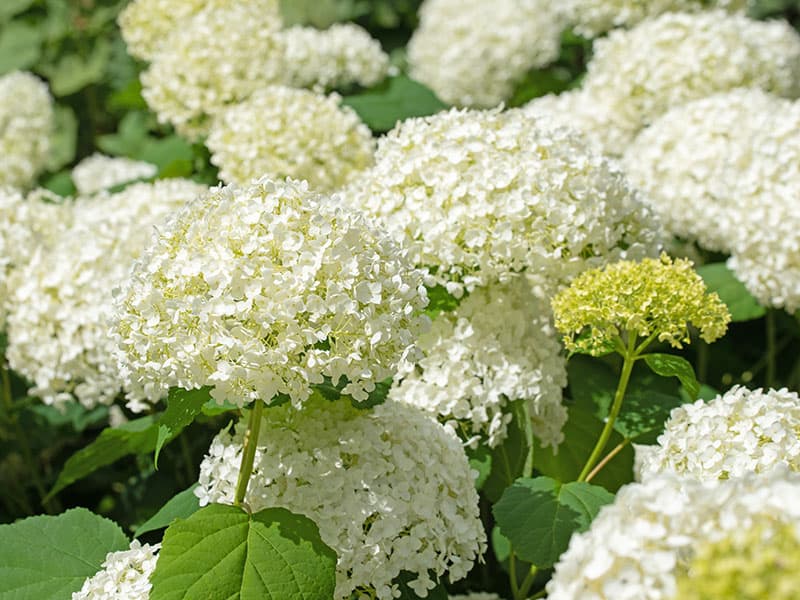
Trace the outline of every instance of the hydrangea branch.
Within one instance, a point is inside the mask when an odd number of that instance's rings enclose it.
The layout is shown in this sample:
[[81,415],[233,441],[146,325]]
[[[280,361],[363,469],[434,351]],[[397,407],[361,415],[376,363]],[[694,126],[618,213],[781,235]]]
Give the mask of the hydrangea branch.
[[246,494],[249,481],[252,473],[262,417],[264,403],[261,401],[255,401],[250,412],[247,429],[244,436],[242,456],[241,464],[237,482],[235,498],[235,505],[240,506],[244,500]]

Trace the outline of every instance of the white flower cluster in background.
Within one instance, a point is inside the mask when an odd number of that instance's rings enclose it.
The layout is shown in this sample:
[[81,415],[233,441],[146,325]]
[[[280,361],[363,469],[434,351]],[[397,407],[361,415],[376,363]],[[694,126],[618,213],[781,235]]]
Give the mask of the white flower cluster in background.
[[399,360],[408,357],[411,345],[429,320],[420,314],[427,302],[422,275],[384,232],[376,229],[360,214],[345,207],[338,196],[321,196],[309,191],[305,182],[274,182],[265,178],[244,187],[229,184],[188,205],[164,228],[137,267],[118,299],[116,333],[133,391],[156,402],[172,385],[188,389],[213,385],[212,397],[241,406],[256,400],[268,402],[278,394],[288,394],[297,407],[311,394],[311,384],[321,383],[326,375],[336,383],[343,376],[349,381],[342,392],[362,401],[378,382],[392,375]]
[[149,579],[155,569],[157,562],[157,552],[160,548],[160,544],[151,545],[147,544],[142,545],[138,540],[133,540],[129,550],[108,553],[105,560],[102,564],[103,569],[85,581],[80,591],[72,593],[72,600],[148,600],[150,591],[152,586]]
[[37,190],[26,195],[14,188],[0,187],[0,331],[5,330],[7,313],[10,308],[10,294],[9,279],[14,271],[21,268],[43,248],[53,244],[72,221],[71,202],[62,203],[60,198],[44,190]]
[[709,249],[730,252],[744,220],[749,219],[749,211],[759,204],[773,201],[770,196],[776,186],[788,180],[800,185],[800,163],[795,164],[800,156],[800,113],[791,101],[767,93],[759,89],[739,89],[698,100],[673,108],[640,133],[623,157],[623,164],[630,181],[645,193],[643,197],[659,215],[670,232],[694,241]]
[[553,577],[547,586],[548,600],[671,600],[678,597],[678,580],[685,575],[699,550],[737,535],[752,532],[789,529],[795,535],[794,546],[798,546],[797,538],[800,534],[800,474],[778,469],[765,474],[750,474],[742,478],[719,481],[697,482],[666,473],[639,484],[630,484],[619,491],[613,504],[603,507],[588,531],[573,536],[567,550],[556,565]]
[[425,0],[419,11],[420,22],[408,45],[408,58],[411,76],[429,87],[444,101],[450,104],[475,107],[494,107],[511,96],[517,83],[533,68],[544,66],[554,61],[559,55],[561,34],[565,22],[556,3],[545,0],[500,0],[493,2],[482,0]]
[[[245,500],[252,511],[277,505],[306,515],[317,523],[323,542],[336,551],[338,558],[335,598],[348,598],[355,590],[383,600],[393,598],[398,588],[391,583],[403,570],[417,577],[408,585],[420,595],[436,586],[430,575],[440,576],[447,572],[451,581],[463,578],[486,546],[472,473],[462,446],[455,433],[421,412],[390,400],[369,411],[356,410],[346,401],[331,402],[320,397],[310,400],[301,412],[287,406],[272,408],[264,413],[252,475]],[[245,426],[240,426],[235,433],[222,432],[216,437],[200,468],[199,486],[195,492],[202,506],[210,502],[233,503]]]
[[563,438],[561,429],[568,415],[561,402],[563,389],[567,384],[566,360],[560,353],[561,348],[550,322],[548,303],[533,296],[526,279],[519,277],[506,285],[478,288],[462,301],[454,312],[438,315],[431,329],[416,342],[424,356],[415,364],[407,363],[398,372],[389,398],[416,406],[449,422],[458,430],[461,421],[464,428],[463,433],[475,447],[482,440],[493,448],[505,439],[511,415],[508,402],[521,399],[527,403],[534,433],[543,445],[557,446]]
[[328,89],[345,87],[355,84],[365,87],[369,87],[378,83],[385,78],[389,70],[389,56],[383,51],[379,42],[370,36],[368,32],[361,27],[352,23],[335,24],[324,30],[299,26],[288,28],[282,34],[285,41],[285,58],[288,84],[297,87],[311,88],[321,91]]
[[784,464],[794,471],[800,471],[800,396],[786,389],[764,391],[760,389],[753,391],[743,387],[736,387],[706,403],[702,400],[675,408],[665,426],[664,432],[658,439],[658,444],[647,451],[640,462],[639,477],[645,479],[663,472],[668,472],[699,479],[725,479],[743,476],[751,472],[760,473],[771,469],[778,464]]
[[[671,108],[696,99],[741,87],[757,87],[781,96],[796,97],[800,92],[800,36],[784,21],[761,22],[719,11],[710,11],[696,14],[669,13],[644,21],[630,30],[616,30],[595,42],[595,51],[581,89],[555,109],[570,109],[573,103],[579,108],[575,127],[587,127],[587,134],[601,143],[605,151],[613,155],[622,155],[638,132]],[[598,111],[595,116],[584,117],[592,111]],[[553,111],[553,104],[542,108]]]
[[753,0],[564,0],[564,11],[570,24],[577,33],[586,37],[593,38],[613,28],[620,27],[630,27],[646,19],[668,12],[683,12],[704,10],[708,8],[717,8],[732,12],[742,12],[754,4]]
[[600,154],[589,149],[585,138],[567,129],[548,127],[545,119],[532,119],[520,111],[474,111],[454,109],[431,117],[408,119],[379,140],[375,167],[355,179],[344,197],[381,220],[398,240],[410,245],[417,265],[436,268],[436,279],[457,296],[462,285],[468,289],[510,279],[512,272],[524,270],[543,287],[559,285],[584,269],[622,258],[637,259],[653,251],[658,236],[653,214],[642,204],[621,173]]
[[[121,33],[131,55],[141,60],[150,61],[157,53],[167,37],[184,22],[203,10],[211,6],[223,6],[230,0],[133,0],[120,12],[118,20]],[[273,4],[277,7],[275,0],[266,0]]]
[[255,178],[266,176],[276,179],[288,177],[307,180],[312,188],[322,191],[332,191],[343,186],[361,171],[372,165],[375,145],[371,132],[351,108],[342,105],[340,97],[336,94],[325,96],[306,90],[279,86],[270,86],[256,92],[246,100],[225,110],[214,120],[206,143],[212,154],[211,162],[220,168],[220,178],[226,182],[246,183]]
[[113,195],[103,194],[74,201],[72,226],[60,233],[47,250],[37,252],[26,265],[14,271],[11,277],[11,296],[8,320],[8,345],[7,356],[10,366],[34,384],[28,393],[50,404],[59,404],[76,399],[87,408],[112,403],[121,392],[123,380],[117,365],[116,343],[108,333],[108,323],[113,307],[112,290],[126,280],[136,259],[140,256],[153,236],[153,228],[168,215],[206,190],[205,186],[186,180],[165,179],[152,183],[134,184]]
[[285,43],[279,33],[282,23],[274,0],[259,0],[254,2],[237,1],[220,6],[211,5],[178,25],[163,42],[161,51],[154,56],[148,69],[141,74],[142,94],[161,122],[171,123],[179,133],[191,139],[197,139],[207,132],[208,118],[228,105],[243,100],[256,90],[265,85],[282,82],[285,78],[283,56]]
[[145,179],[153,177],[157,174],[158,169],[155,165],[142,161],[138,161],[123,157],[111,157],[96,153],[84,159],[72,169],[71,177],[79,195],[89,195],[140,179]]
[[24,188],[30,186],[45,166],[50,148],[53,131],[53,102],[46,84],[31,73],[15,71],[0,77],[0,185]]

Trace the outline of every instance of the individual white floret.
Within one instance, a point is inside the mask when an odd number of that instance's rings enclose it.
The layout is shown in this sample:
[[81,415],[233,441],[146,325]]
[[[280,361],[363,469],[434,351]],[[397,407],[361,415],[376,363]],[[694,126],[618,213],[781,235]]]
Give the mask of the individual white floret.
[[123,380],[117,365],[116,343],[108,334],[108,322],[113,306],[112,290],[124,282],[153,235],[153,228],[168,215],[206,190],[205,186],[186,180],[162,180],[157,182],[135,184],[116,194],[76,199],[73,209],[74,223],[54,240],[48,249],[39,251],[12,275],[7,357],[11,367],[33,383],[29,393],[49,404],[59,404],[77,399],[87,408],[112,403],[122,390]]
[[156,175],[158,169],[155,165],[142,161],[138,161],[123,157],[111,157],[96,153],[84,159],[74,167],[71,176],[76,189],[79,195],[89,195],[140,179],[147,179]]
[[386,77],[389,69],[389,56],[383,51],[379,42],[370,36],[366,30],[352,23],[333,24],[326,30],[299,26],[288,28],[282,34],[285,41],[285,53],[286,67],[289,72],[287,77],[289,85],[323,90],[347,87],[355,84],[365,87],[369,87],[378,83]]
[[321,191],[332,191],[343,186],[373,163],[375,142],[369,129],[352,109],[342,105],[339,95],[323,96],[310,91],[279,86],[270,86],[259,91],[243,102],[227,109],[214,119],[206,144],[212,153],[211,162],[220,168],[220,178],[226,182],[246,183],[255,178],[266,176],[276,179],[288,177],[307,180],[312,188]]
[[613,131],[603,146],[608,153],[621,155],[638,132],[669,109],[692,100],[741,87],[757,87],[781,96],[796,97],[800,92],[800,36],[784,21],[757,22],[740,15],[729,15],[719,10],[696,14],[668,13],[641,23],[630,30],[614,30],[606,37],[595,42],[595,51],[583,83],[583,93],[588,94],[608,114],[606,128]]
[[344,377],[349,381],[342,392],[362,401],[377,383],[392,375],[398,361],[404,357],[428,319],[420,314],[427,302],[421,272],[414,269],[400,248],[361,215],[345,207],[338,196],[322,196],[309,191],[306,182],[274,182],[265,178],[244,187],[234,185],[218,188],[187,206],[161,231],[118,297],[116,332],[133,390],[155,401],[172,385],[188,389],[213,385],[212,395],[220,402],[227,400],[240,406],[255,401],[270,402],[277,394],[287,394],[298,407],[311,393],[311,384],[322,383],[326,375],[335,383]]
[[[678,579],[691,575],[689,568],[698,551],[752,532],[791,532],[800,536],[800,474],[778,469],[766,474],[751,473],[742,478],[701,482],[666,473],[652,478],[643,483],[630,484],[619,491],[613,504],[603,507],[588,531],[573,536],[567,550],[556,565],[553,577],[547,586],[548,600],[672,600],[678,597]],[[795,536],[794,547],[799,546]]]
[[562,389],[567,384],[566,361],[550,321],[549,304],[533,295],[526,279],[520,277],[505,285],[477,289],[464,299],[454,312],[441,314],[434,320],[432,329],[421,337],[418,344],[423,356],[416,364],[406,363],[398,372],[389,397],[416,406],[450,423],[475,445],[482,439],[492,447],[504,441],[511,416],[509,402],[522,399],[527,403],[534,433],[542,445],[558,446],[563,437],[561,429],[568,416],[562,402]]
[[410,244],[416,264],[433,268],[438,282],[450,284],[451,292],[506,280],[521,270],[546,288],[559,285],[584,269],[624,257],[639,258],[653,250],[656,233],[652,215],[642,204],[621,173],[600,154],[589,149],[583,137],[567,129],[548,127],[545,119],[532,119],[520,111],[474,111],[453,109],[435,116],[405,120],[378,142],[375,167],[355,179],[346,194],[348,200],[383,221],[397,239]]
[[160,544],[151,545],[147,544],[142,545],[138,540],[133,540],[129,550],[108,553],[102,565],[103,569],[85,581],[80,591],[72,593],[72,600],[148,600],[150,591],[152,586],[149,579],[155,569],[157,561],[157,552],[160,548]]
[[[346,401],[329,401],[315,395],[300,412],[287,405],[265,410],[254,465],[245,501],[252,511],[277,505],[306,515],[317,523],[322,540],[338,554],[335,599],[349,598],[352,591],[361,592],[363,596],[389,600],[399,591],[394,581],[402,570],[415,576],[409,587],[422,594],[436,585],[431,577],[447,575],[451,582],[463,578],[485,549],[485,535],[480,519],[473,475],[461,445],[454,432],[418,410],[390,400],[370,411],[356,410]],[[202,506],[210,502],[232,503],[234,497],[245,427],[241,424],[234,433],[222,432],[216,437],[200,468],[199,485],[196,492]]]
[[14,188],[0,187],[0,331],[5,330],[7,313],[11,305],[9,279],[14,270],[22,268],[40,249],[54,244],[72,221],[71,202],[61,202],[61,198],[44,190],[37,190],[27,195]]
[[658,439],[658,445],[644,455],[639,470],[639,476],[644,479],[663,472],[671,472],[681,476],[705,480],[740,477],[751,472],[761,473],[770,470],[778,464],[784,464],[794,471],[800,471],[800,396],[784,388],[780,390],[752,391],[742,387],[736,387],[708,402],[702,400],[675,408],[665,426],[665,431]]
[[53,130],[53,112],[52,99],[45,83],[31,73],[15,71],[0,77],[0,186],[29,187],[44,168],[48,158]]
[[230,5],[210,6],[183,23],[165,39],[162,49],[153,57],[150,67],[141,74],[142,94],[161,122],[172,124],[178,132],[194,140],[207,133],[208,117],[229,105],[242,101],[257,89],[272,83],[279,83],[285,80],[284,41],[279,32],[281,25],[280,17],[270,8],[275,4],[270,0],[255,2],[236,2]]
[[569,22],[577,33],[590,38],[595,37],[613,28],[620,27],[630,27],[646,19],[651,18],[666,12],[689,11],[697,11],[713,8],[723,9],[729,12],[742,12],[753,5],[753,0],[563,0],[563,9]]
[[419,11],[420,23],[408,44],[408,58],[411,76],[430,87],[444,102],[460,106],[493,107],[510,97],[517,83],[533,68],[544,66],[555,60],[559,55],[561,34],[564,22],[557,3],[546,0],[498,0],[490,3],[485,0],[425,0]]
[[[132,0],[120,13],[118,21],[123,38],[131,55],[142,60],[151,60],[163,45],[166,38],[176,29],[183,27],[185,22],[198,13],[212,5],[219,6],[230,4],[230,0]],[[278,3],[274,0],[258,0],[262,9],[278,13]]]

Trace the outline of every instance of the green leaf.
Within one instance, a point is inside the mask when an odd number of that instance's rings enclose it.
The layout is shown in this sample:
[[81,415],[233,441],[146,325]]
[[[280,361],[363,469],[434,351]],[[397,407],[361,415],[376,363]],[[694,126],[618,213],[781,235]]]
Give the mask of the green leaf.
[[482,492],[490,501],[495,502],[501,497],[505,489],[521,476],[531,476],[533,465],[533,435],[524,400],[518,400],[511,403],[510,407],[513,417],[508,426],[506,440],[491,450],[491,471],[482,488]]
[[697,380],[693,367],[687,360],[680,356],[660,353],[653,353],[644,355],[644,362],[657,374],[666,377],[674,376],[678,378],[684,388],[692,400],[696,400],[700,391],[700,385]]
[[[663,425],[673,408],[683,404],[677,381],[663,378],[655,375],[646,369],[634,368],[619,415],[613,428],[624,437],[640,443],[649,443],[644,440],[657,437],[663,431]],[[618,375],[603,361],[585,356],[576,355],[570,359],[568,366],[569,384],[572,397],[577,405],[594,414],[601,420],[605,419],[611,406],[618,382]]]
[[732,322],[748,321],[762,317],[766,314],[766,309],[751,295],[742,282],[739,281],[725,263],[714,263],[700,266],[696,269],[705,282],[709,290],[718,294],[720,298],[727,306],[731,314]]
[[469,448],[465,449],[469,460],[470,467],[478,473],[475,481],[476,490],[481,490],[490,475],[492,466],[492,450],[480,444],[476,449]]
[[118,525],[83,508],[75,508],[57,516],[37,516],[28,518],[9,525],[0,525],[0,600],[57,600],[68,599],[82,587],[84,580],[100,570],[108,552],[128,550],[129,542]]
[[150,596],[151,600],[177,600],[202,598],[252,600],[267,598],[302,600],[332,598],[335,586],[336,554],[321,541],[316,524],[306,517],[294,514],[283,508],[268,508],[250,516],[239,507],[214,504],[199,510],[187,519],[174,522],[165,533],[156,569],[151,578],[153,586]]
[[108,465],[129,454],[146,453],[151,452],[155,447],[157,436],[157,427],[154,427],[154,418],[150,415],[129,422],[115,428],[108,428],[102,431],[96,440],[71,456],[66,462],[55,484],[46,497],[50,498],[69,485],[102,467]]
[[182,430],[193,422],[196,416],[202,412],[203,408],[210,398],[210,388],[205,387],[193,390],[187,390],[179,388],[171,388],[168,394],[166,411],[158,418],[158,429],[156,441],[154,462],[157,469],[158,458],[163,445],[178,435]]
[[34,2],[34,0],[3,0],[0,4],[0,21],[5,21],[29,8]]
[[193,493],[198,484],[194,484],[189,488],[177,494],[172,498],[153,516],[135,529],[137,538],[145,533],[163,528],[169,526],[175,519],[185,519],[189,517],[200,509],[198,497]]
[[18,21],[12,21],[3,27],[0,33],[0,75],[19,69],[28,69],[37,63],[41,55],[42,34],[36,26]]
[[79,91],[88,85],[100,82],[105,74],[106,67],[111,55],[111,44],[106,38],[98,38],[87,57],[76,53],[62,55],[55,64],[47,65],[42,67],[42,72],[49,78],[51,90],[55,96],[60,97],[69,95]]
[[456,309],[466,296],[466,292],[462,298],[457,298],[450,294],[443,285],[438,285],[426,289],[429,301],[428,305],[424,312],[432,319],[436,318],[441,312],[450,312]]
[[493,513],[502,534],[508,538],[520,559],[531,563],[540,568],[552,567],[566,548],[573,533],[586,530],[602,506],[613,501],[614,496],[604,488],[583,482],[572,482],[564,484],[548,477],[518,479],[503,495],[493,508]]
[[[336,386],[329,377],[325,376],[322,384],[312,384],[311,389],[319,394],[324,398],[330,401],[338,401],[342,399],[349,400],[354,408],[363,409],[372,408],[385,402],[392,384],[392,377],[375,384],[375,389],[369,393],[367,399],[363,401],[358,401],[342,393],[343,388],[347,385],[347,379],[343,376]],[[285,403],[282,401],[269,403],[271,407]]]
[[390,78],[382,84],[371,89],[361,94],[348,96],[343,99],[343,104],[350,106],[373,131],[380,132],[387,131],[393,128],[397,122],[409,118],[430,115],[447,108],[427,87],[403,75]]
[[[398,586],[400,594],[396,600],[416,600],[420,598],[408,584],[412,581],[417,579],[418,575],[407,571],[402,571],[398,577],[394,581]],[[445,587],[440,581],[432,590],[428,590],[426,600],[448,600],[449,596]],[[431,577],[436,580],[435,576]]]
[[39,404],[35,404],[28,409],[44,418],[48,424],[58,428],[69,424],[75,432],[82,432],[89,426],[98,424],[103,421],[108,421],[108,406],[98,406],[92,409],[88,409],[76,402],[66,403],[62,408],[57,408],[53,405]]
[[54,132],[51,138],[51,147],[47,165],[48,170],[54,172],[72,162],[75,157],[78,128],[78,121],[72,109],[63,105],[56,105],[54,113]]
[[[550,448],[537,448],[534,458],[534,466],[539,473],[566,483],[577,479],[603,429],[603,422],[581,405],[571,405],[568,409],[568,420],[563,428],[564,440],[555,452]],[[631,482],[633,477],[634,452],[631,445],[627,444],[598,473],[591,482],[600,485],[615,493],[621,486]],[[605,452],[610,451],[624,441],[623,436],[613,430]]]

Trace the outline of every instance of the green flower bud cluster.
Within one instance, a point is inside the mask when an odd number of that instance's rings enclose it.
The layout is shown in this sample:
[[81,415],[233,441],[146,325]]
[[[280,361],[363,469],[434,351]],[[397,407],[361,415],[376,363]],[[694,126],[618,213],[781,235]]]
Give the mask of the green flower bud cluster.
[[692,262],[685,259],[673,260],[663,253],[659,259],[644,259],[638,262],[620,261],[601,268],[586,271],[552,299],[556,327],[563,335],[564,344],[570,352],[601,355],[617,349],[624,353],[623,334],[666,342],[677,349],[690,342],[689,325],[696,326],[705,342],[713,342],[724,334],[730,321],[730,312],[716,293],[709,293],[701,277],[694,271]]

